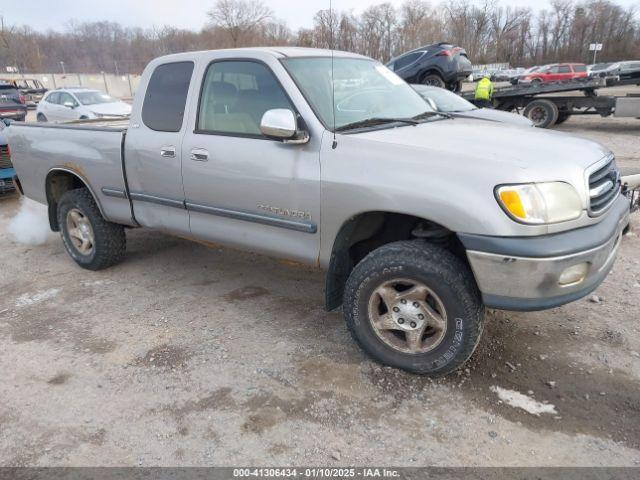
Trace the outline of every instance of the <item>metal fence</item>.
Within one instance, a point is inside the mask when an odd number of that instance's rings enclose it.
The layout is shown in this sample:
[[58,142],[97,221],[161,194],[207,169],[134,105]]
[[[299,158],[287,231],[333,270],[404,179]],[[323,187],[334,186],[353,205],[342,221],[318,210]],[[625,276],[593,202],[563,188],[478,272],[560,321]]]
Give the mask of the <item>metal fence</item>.
[[140,79],[139,75],[128,74],[118,75],[102,73],[86,74],[77,74],[73,73],[59,74],[46,73],[24,74],[20,74],[0,73],[0,78],[7,79],[11,79],[34,78],[40,81],[46,88],[51,89],[63,87],[80,87],[94,89],[103,91],[114,97],[121,98],[131,98],[135,95]]
[[473,65],[472,67],[474,71],[482,71],[482,72],[486,71],[491,72],[501,70],[509,69],[511,68],[509,63],[495,63],[491,64]]

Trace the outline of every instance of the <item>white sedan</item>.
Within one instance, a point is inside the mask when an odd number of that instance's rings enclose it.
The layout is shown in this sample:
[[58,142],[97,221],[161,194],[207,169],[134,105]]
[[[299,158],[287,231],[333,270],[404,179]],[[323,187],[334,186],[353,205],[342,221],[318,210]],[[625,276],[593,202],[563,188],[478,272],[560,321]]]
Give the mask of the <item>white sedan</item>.
[[131,105],[110,96],[102,91],[79,88],[63,88],[49,91],[39,103],[36,111],[38,122],[67,122],[77,120],[97,119],[101,118],[110,119],[128,118],[131,113]]
[[533,123],[526,117],[513,113],[487,108],[479,108],[458,95],[445,89],[437,87],[422,85],[410,85],[437,111],[446,113],[455,117],[473,118],[520,126],[533,127]]

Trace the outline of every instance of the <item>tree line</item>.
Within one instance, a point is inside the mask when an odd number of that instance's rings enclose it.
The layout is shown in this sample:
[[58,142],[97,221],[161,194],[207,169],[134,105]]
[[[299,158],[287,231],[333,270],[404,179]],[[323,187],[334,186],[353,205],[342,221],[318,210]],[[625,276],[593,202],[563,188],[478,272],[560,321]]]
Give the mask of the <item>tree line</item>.
[[548,9],[536,11],[529,8],[506,6],[495,0],[476,1],[456,0],[434,3],[423,0],[407,0],[397,8],[390,3],[373,4],[361,12],[338,10],[321,10],[314,15],[312,27],[294,31],[261,0],[216,0],[212,5],[206,26],[200,32],[167,26],[148,29],[124,27],[116,22],[70,22],[60,31],[39,32],[28,26],[11,24],[9,19],[0,17],[0,66],[14,66],[25,72],[79,72],[140,73],[148,61],[157,56],[185,51],[253,46],[291,45],[340,49],[359,53],[384,61],[405,51],[427,44],[444,41],[463,46],[474,63],[509,63],[515,67],[566,61],[590,63],[589,43],[604,44],[599,60],[640,59],[640,20],[634,8],[624,8],[610,0],[552,0]]

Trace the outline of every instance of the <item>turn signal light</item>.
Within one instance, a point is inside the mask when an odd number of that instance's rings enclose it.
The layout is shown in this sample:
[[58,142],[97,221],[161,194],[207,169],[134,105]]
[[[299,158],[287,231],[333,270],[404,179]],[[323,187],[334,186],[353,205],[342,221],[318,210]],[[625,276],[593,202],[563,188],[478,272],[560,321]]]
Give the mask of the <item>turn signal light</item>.
[[499,194],[502,202],[505,208],[514,216],[522,219],[526,219],[526,212],[519,195],[517,191],[511,190],[502,190]]

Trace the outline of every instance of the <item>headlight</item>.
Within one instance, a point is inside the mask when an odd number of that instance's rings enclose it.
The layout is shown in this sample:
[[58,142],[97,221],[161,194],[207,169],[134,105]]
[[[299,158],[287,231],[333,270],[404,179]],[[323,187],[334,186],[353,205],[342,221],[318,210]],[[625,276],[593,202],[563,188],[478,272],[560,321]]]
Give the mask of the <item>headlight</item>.
[[578,218],[582,212],[582,202],[574,187],[564,182],[550,182],[533,184],[507,185],[496,187],[496,196],[503,209],[516,221],[529,224],[546,224],[562,222]]

